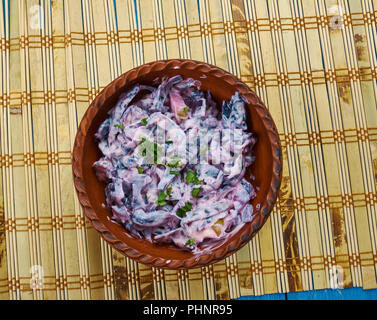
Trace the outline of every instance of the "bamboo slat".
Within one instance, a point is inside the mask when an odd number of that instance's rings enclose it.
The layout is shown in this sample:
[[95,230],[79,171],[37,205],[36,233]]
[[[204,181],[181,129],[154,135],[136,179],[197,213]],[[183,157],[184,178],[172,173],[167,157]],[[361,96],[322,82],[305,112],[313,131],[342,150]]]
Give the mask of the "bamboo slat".
[[[0,2],[1,57],[0,114],[0,167],[0,299],[230,299],[245,295],[258,295],[317,289],[354,287],[377,288],[377,30],[377,4],[375,0],[126,0],[12,0]],[[122,256],[101,239],[84,216],[73,187],[71,154],[78,125],[90,102],[110,81],[133,67],[156,59],[183,58],[205,61],[230,71],[250,86],[266,104],[276,123],[283,147],[283,178],[278,200],[269,219],[262,229],[245,247],[226,259],[208,267],[185,271],[162,270],[144,265]]]

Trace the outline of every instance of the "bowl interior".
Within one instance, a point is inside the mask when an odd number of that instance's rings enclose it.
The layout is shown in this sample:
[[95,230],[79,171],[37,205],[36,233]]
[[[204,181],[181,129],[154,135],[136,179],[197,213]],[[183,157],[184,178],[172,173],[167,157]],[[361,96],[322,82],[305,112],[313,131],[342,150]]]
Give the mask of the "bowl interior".
[[[205,75],[197,71],[189,70],[183,68],[177,69],[171,68],[167,68],[162,71],[151,72],[138,78],[134,81],[125,84],[105,99],[91,123],[85,139],[82,161],[82,166],[85,188],[92,208],[96,213],[99,219],[112,234],[116,238],[123,242],[128,246],[141,253],[146,253],[154,257],[158,257],[170,260],[183,260],[193,257],[192,253],[180,250],[171,245],[155,245],[145,240],[136,239],[128,234],[124,228],[110,221],[111,213],[101,205],[105,202],[105,185],[98,181],[95,172],[92,167],[93,163],[101,157],[101,153],[95,141],[94,136],[100,125],[108,116],[107,112],[115,105],[121,93],[126,91],[137,83],[153,85],[155,79],[164,76],[170,77],[179,74],[186,78],[190,77],[199,80],[202,84],[201,89],[210,91],[213,97],[218,103],[220,107],[223,100],[228,101],[235,92],[235,88],[225,81],[213,75]],[[257,196],[251,202],[255,208],[258,205],[263,203],[270,188],[272,176],[272,150],[270,141],[268,137],[266,129],[251,101],[247,106],[247,122],[249,130],[255,133],[257,138],[257,142],[253,150],[253,154],[256,158],[254,163],[248,168],[245,177],[249,182],[253,184],[254,188],[258,187]],[[252,222],[247,224],[232,237],[215,246],[218,247],[238,237],[247,228],[252,228]],[[250,173],[254,176],[255,180],[250,180]]]

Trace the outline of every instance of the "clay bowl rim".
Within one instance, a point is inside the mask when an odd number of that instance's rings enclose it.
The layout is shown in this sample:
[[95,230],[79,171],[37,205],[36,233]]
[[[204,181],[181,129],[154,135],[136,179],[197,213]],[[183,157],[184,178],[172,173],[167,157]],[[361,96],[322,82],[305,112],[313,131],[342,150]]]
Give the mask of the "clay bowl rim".
[[[276,201],[282,178],[282,153],[280,139],[274,122],[267,108],[257,95],[244,83],[234,75],[216,66],[194,60],[178,59],[170,59],[151,62],[129,70],[108,84],[94,99],[86,111],[81,121],[76,134],[72,156],[72,165],[75,188],[84,213],[95,229],[107,243],[124,255],[141,263],[160,268],[169,269],[188,269],[206,266],[224,259],[244,246],[262,227],[269,216]],[[239,91],[250,103],[258,115],[266,131],[271,148],[272,164],[271,182],[264,201],[260,203],[260,209],[254,219],[235,234],[239,237],[230,242],[226,242],[211,252],[200,255],[199,258],[195,255],[188,259],[182,260],[167,259],[150,255],[146,252],[140,252],[134,249],[115,236],[101,221],[90,203],[84,180],[82,163],[84,156],[84,144],[92,121],[107,98],[117,91],[124,90],[128,83],[135,84],[140,77],[150,72],[162,72],[168,68],[179,69],[186,69],[204,74],[209,74],[226,82],[233,87],[235,91]]]

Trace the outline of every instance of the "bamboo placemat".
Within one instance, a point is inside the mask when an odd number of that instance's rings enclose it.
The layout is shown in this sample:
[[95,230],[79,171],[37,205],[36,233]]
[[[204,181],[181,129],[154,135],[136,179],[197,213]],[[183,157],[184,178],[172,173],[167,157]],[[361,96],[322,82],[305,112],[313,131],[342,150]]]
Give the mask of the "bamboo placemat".
[[[0,299],[227,299],[241,296],[340,287],[376,288],[377,256],[377,65],[376,0],[233,0],[1,0],[1,90],[0,279]],[[71,152],[78,123],[93,97],[113,79],[133,67],[154,60],[167,58],[191,58],[217,65],[235,74],[252,88],[267,105],[277,125],[282,142],[284,159],[283,181],[278,201],[267,223],[249,244],[229,258],[206,268],[180,272],[155,269],[126,259],[102,241],[83,215],[74,191],[71,168]]]

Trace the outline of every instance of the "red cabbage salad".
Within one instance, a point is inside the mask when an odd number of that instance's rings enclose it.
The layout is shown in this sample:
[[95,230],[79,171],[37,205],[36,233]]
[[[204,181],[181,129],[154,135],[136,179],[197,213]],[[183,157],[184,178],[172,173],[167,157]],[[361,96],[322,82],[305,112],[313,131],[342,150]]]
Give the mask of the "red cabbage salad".
[[201,82],[189,78],[184,80],[180,75],[169,78],[162,78],[159,84],[152,86],[137,84],[128,91],[122,94],[116,104],[109,112],[109,116],[100,126],[95,136],[99,148],[103,155],[93,166],[100,181],[105,183],[106,206],[112,213],[112,220],[121,225],[136,238],[145,239],[156,244],[169,243],[181,249],[197,252],[209,245],[229,237],[253,219],[256,209],[249,202],[257,196],[254,188],[244,177],[246,168],[253,163],[252,150],[257,138],[247,129],[245,109],[245,99],[237,92],[219,108],[209,92],[200,90]]

